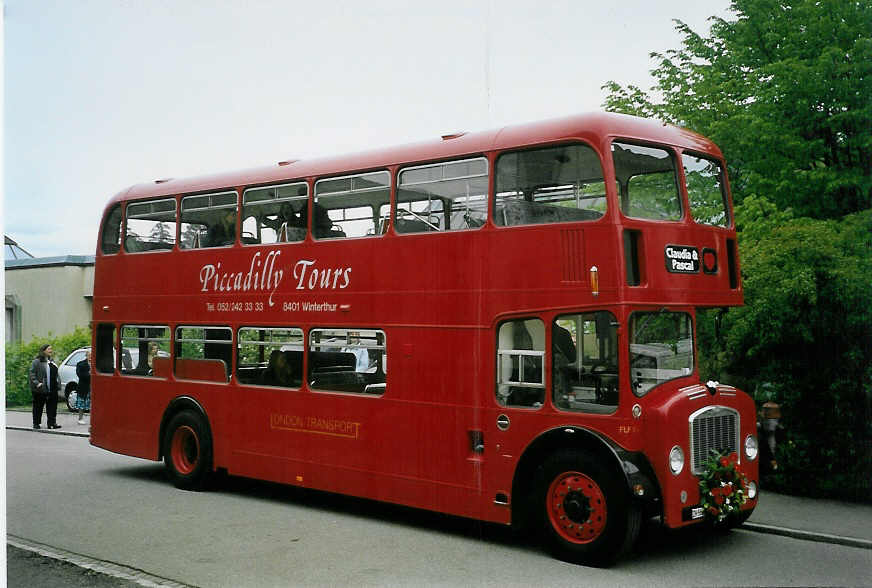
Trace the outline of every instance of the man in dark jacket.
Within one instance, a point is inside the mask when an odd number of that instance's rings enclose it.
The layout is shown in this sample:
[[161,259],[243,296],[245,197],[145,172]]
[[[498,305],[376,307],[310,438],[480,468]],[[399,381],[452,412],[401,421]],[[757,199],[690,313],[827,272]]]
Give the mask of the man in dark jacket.
[[59,381],[58,368],[51,360],[53,352],[51,345],[45,344],[40,347],[39,354],[33,361],[29,370],[29,379],[33,400],[33,429],[40,429],[43,407],[45,406],[47,418],[47,428],[52,429],[62,428],[56,422]]

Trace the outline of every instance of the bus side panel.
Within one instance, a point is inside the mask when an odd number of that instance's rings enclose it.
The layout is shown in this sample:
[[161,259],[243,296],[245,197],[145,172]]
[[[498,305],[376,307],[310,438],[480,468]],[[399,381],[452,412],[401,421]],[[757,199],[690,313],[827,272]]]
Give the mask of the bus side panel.
[[153,460],[158,460],[158,433],[161,417],[166,406],[162,398],[167,383],[163,380],[154,378],[104,375],[96,374],[92,379],[91,444],[118,453]]

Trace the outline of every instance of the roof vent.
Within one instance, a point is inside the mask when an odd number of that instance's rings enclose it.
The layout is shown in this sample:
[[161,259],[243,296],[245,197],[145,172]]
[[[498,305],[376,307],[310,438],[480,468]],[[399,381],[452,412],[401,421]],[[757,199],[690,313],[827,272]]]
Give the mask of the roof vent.
[[276,165],[282,166],[286,166],[296,162],[300,160],[298,159],[288,159],[290,160],[279,161]]
[[154,183],[159,184],[166,183],[172,180],[174,178],[163,178],[159,179],[155,179],[154,182]]
[[465,132],[459,132],[448,134],[442,135],[441,138],[445,141],[455,139],[463,136],[468,133],[464,131]]

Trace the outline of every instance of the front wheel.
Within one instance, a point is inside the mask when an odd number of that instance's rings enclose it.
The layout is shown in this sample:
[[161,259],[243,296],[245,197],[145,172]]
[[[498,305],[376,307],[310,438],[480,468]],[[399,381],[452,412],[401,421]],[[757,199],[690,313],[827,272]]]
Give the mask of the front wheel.
[[184,410],[172,417],[166,429],[163,446],[163,451],[166,469],[170,478],[176,487],[188,490],[199,490],[205,487],[212,470],[212,445],[211,436],[205,418],[200,414],[191,410]]
[[557,558],[574,563],[596,566],[610,566],[637,538],[641,522],[641,513],[631,500],[625,483],[617,473],[597,461],[593,456],[578,450],[563,450],[550,457],[543,466],[539,480],[537,496],[543,511],[543,526],[545,539],[552,552]]

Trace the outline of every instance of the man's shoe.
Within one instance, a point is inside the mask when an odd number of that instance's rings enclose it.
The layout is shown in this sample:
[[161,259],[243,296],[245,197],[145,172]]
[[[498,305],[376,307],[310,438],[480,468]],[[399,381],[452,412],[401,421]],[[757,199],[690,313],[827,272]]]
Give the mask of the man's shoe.
[[58,424],[53,424],[48,426],[49,429],[57,429],[62,428],[62,426]]
[[76,422],[79,422],[77,423],[83,425],[85,424],[85,420],[84,419],[80,419]]
[[33,429],[36,430],[41,429],[41,428],[40,424],[35,424],[34,426],[33,424]]

